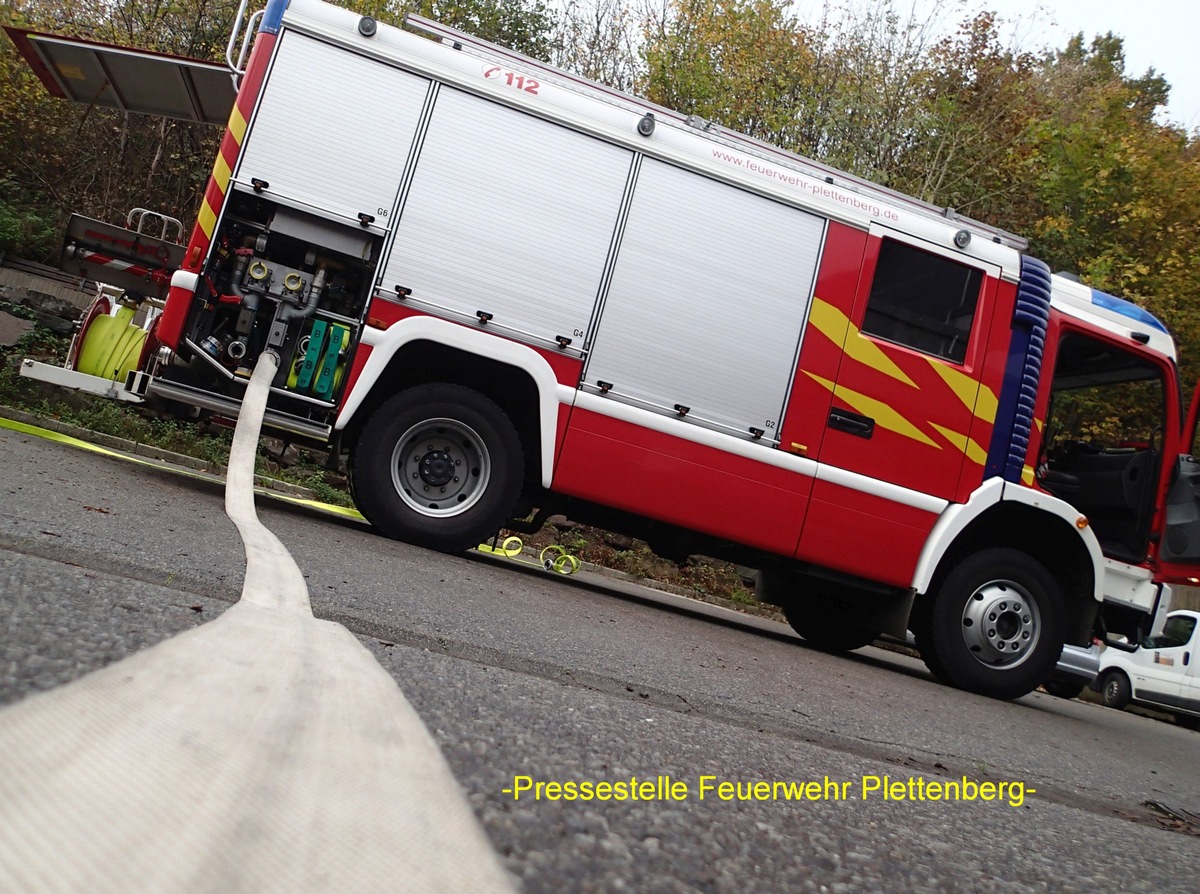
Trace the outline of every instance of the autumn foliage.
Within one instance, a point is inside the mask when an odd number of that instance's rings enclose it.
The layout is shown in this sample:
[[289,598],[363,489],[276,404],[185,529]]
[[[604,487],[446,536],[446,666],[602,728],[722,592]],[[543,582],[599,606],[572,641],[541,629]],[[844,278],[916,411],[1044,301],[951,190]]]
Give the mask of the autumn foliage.
[[[987,11],[955,23],[953,6],[935,4],[930,20],[906,19],[908,4],[863,0],[846,12],[831,5],[809,20],[780,0],[423,0],[345,0],[344,5],[396,22],[409,8],[674,108],[776,143],[893,188],[1024,235],[1033,254],[1099,288],[1135,300],[1167,321],[1181,343],[1186,382],[1200,369],[1200,135],[1163,118],[1170,85],[1157,73],[1127,74],[1122,40],[1113,34],[1079,35],[1062,47],[1020,47],[1005,39],[1006,24]],[[195,214],[219,135],[210,127],[72,106],[48,96],[6,39],[0,44],[0,252],[52,260],[66,216],[73,211],[119,222],[132,206],[159,209],[187,220]],[[14,0],[0,14],[5,23],[207,59],[222,58],[236,4],[230,0],[121,0],[101,5],[74,0]]]

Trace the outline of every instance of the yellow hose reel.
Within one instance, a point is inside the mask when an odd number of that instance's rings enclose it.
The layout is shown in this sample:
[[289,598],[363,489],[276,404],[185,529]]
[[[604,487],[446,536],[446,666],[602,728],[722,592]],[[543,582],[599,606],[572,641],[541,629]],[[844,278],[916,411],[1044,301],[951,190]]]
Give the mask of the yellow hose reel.
[[133,305],[119,304],[114,314],[104,312],[109,304],[106,298],[98,298],[89,311],[78,337],[79,347],[72,367],[80,372],[123,383],[130,372],[136,369],[147,334],[146,330],[132,322],[136,309]]

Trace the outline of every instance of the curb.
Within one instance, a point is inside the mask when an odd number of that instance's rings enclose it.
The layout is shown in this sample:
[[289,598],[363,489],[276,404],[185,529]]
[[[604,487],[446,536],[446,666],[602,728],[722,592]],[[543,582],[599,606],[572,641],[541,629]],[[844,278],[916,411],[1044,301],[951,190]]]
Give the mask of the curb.
[[[227,466],[210,463],[200,459],[131,440],[93,431],[52,418],[41,417],[6,405],[0,405],[0,417],[44,429],[114,450],[212,474],[224,478],[227,473]],[[310,488],[255,474],[254,485],[303,499],[315,500],[315,494]]]

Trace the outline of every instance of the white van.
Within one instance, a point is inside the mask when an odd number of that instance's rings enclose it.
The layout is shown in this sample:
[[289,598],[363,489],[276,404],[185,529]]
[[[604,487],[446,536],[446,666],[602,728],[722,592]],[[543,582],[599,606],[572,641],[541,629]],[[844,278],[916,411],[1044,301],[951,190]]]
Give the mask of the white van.
[[1104,705],[1120,709],[1131,703],[1165,711],[1174,714],[1179,725],[1200,731],[1200,611],[1176,610],[1168,615],[1161,634],[1148,637],[1135,649],[1127,651],[1118,646],[1111,646],[1102,653],[1100,671],[1092,687],[1100,691]]

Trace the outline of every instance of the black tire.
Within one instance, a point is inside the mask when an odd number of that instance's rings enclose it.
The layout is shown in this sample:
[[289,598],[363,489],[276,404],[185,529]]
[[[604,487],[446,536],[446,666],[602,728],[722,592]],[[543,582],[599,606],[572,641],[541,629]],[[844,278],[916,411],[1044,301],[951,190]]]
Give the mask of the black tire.
[[447,552],[457,552],[472,548],[494,534],[510,518],[523,484],[524,458],[520,438],[510,419],[492,400],[467,387],[449,384],[431,384],[410,388],[385,401],[368,419],[352,451],[351,477],[356,504],[366,518],[389,537]]
[[852,651],[870,644],[878,637],[880,631],[863,627],[855,623],[853,613],[834,601],[825,599],[814,594],[813,598],[800,603],[789,603],[782,607],[784,616],[794,631],[802,637],[808,645],[821,651],[834,652]]
[[1060,681],[1047,681],[1042,684],[1042,688],[1049,694],[1056,697],[1066,699],[1073,699],[1081,695],[1086,687],[1077,683]]
[[915,645],[928,669],[936,680],[947,685],[951,685],[951,681],[945,670],[941,665],[932,647],[932,620],[928,597],[921,597],[914,605],[909,622],[910,631],[913,635]]
[[1131,686],[1128,678],[1122,671],[1109,671],[1101,681],[1100,690],[1101,700],[1104,705],[1121,711],[1129,702],[1131,697]]
[[1177,725],[1189,730],[1200,732],[1200,717],[1189,714],[1176,714],[1175,717]]
[[791,627],[811,646],[820,650],[834,652],[851,651],[869,644],[876,639],[881,631],[864,627],[858,622],[862,612],[856,611],[852,599],[841,599],[831,584],[819,583],[774,569],[761,569],[758,574],[755,593],[760,601],[779,606]]
[[994,548],[972,554],[955,565],[935,583],[929,605],[928,629],[922,632],[922,656],[932,673],[959,688],[994,698],[1013,699],[1029,693],[1051,675],[1062,648],[1063,599],[1057,582],[1041,563],[1021,551],[1005,548]]

